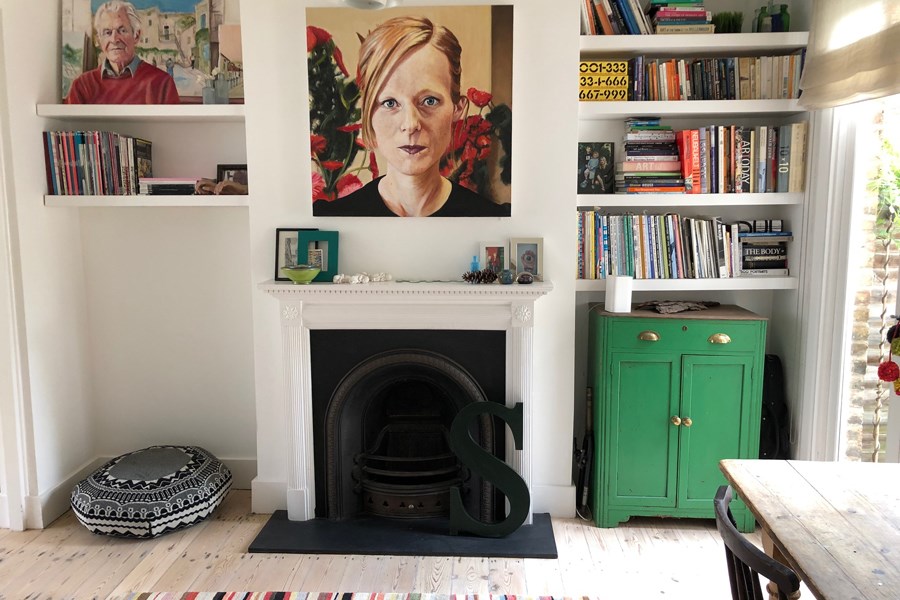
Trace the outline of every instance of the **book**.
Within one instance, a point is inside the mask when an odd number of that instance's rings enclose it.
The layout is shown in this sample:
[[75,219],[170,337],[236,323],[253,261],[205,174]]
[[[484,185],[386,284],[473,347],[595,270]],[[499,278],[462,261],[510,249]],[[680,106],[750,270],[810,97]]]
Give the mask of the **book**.
[[614,193],[615,189],[614,156],[614,142],[578,142],[578,154],[579,158],[577,191],[581,194],[605,194]]
[[677,132],[676,143],[681,161],[681,173],[684,180],[686,192],[693,193],[701,193],[700,174],[700,150],[699,131],[695,129],[689,130],[682,130]]
[[788,178],[788,192],[803,192],[805,188],[806,168],[806,143],[808,126],[806,121],[791,124],[791,142],[789,154],[789,158],[790,170]]
[[152,142],[142,138],[132,138],[134,147],[135,164],[136,176],[138,180],[142,178],[153,178],[152,167]]
[[775,191],[780,193],[784,192],[788,192],[788,186],[790,175],[790,164],[791,142],[792,138],[791,133],[791,125],[778,125],[777,148],[777,174],[776,178]]
[[735,127],[734,132],[734,152],[735,178],[734,189],[735,193],[747,193],[751,192],[751,183],[753,175],[753,168],[751,158],[751,151],[752,147],[751,138],[752,129],[749,127]]
[[789,276],[789,269],[785,267],[786,268],[762,268],[740,269],[740,276],[755,277],[764,277],[768,276],[773,277],[778,277]]
[[604,35],[615,35],[616,33],[613,27],[610,14],[608,7],[608,0],[593,0],[595,11],[597,15],[601,30]]
[[612,5],[617,5],[624,21],[628,34],[633,35],[639,35],[642,33],[639,27],[629,0],[611,0]]
[[627,160],[621,163],[622,171],[628,172],[633,171],[660,172],[670,171],[675,172],[680,172],[682,165],[682,161],[678,160],[663,160],[629,161]]

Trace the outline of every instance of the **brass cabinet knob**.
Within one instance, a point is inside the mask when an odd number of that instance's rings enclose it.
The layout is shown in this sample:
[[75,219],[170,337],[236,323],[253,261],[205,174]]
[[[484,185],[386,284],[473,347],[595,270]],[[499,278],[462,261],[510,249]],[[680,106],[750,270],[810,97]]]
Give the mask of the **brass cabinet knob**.
[[724,333],[715,333],[708,338],[708,342],[712,344],[727,344],[731,342],[730,336]]
[[646,330],[639,333],[637,338],[642,341],[647,341],[654,342],[659,341],[660,337],[658,333],[653,331]]
[[690,427],[692,424],[692,420],[690,417],[686,417],[682,419],[682,424],[686,427]]
[[671,423],[676,427],[682,424],[682,419],[678,416],[676,415],[671,417]]

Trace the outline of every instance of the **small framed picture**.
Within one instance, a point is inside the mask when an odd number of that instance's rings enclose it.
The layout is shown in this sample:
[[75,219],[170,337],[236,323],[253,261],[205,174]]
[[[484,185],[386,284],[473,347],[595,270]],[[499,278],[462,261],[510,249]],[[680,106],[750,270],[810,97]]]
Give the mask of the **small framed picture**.
[[482,269],[490,269],[497,275],[504,269],[508,268],[507,255],[507,248],[505,242],[483,242],[481,245],[480,258]]
[[[299,236],[300,231],[316,231],[307,229],[293,228],[277,228],[276,232],[275,281],[291,281],[286,277],[282,276],[280,270],[282,267],[291,266],[302,264],[302,259],[298,264]],[[306,255],[299,254],[300,258]]]
[[319,268],[321,270],[324,264],[324,249],[308,249],[307,256],[307,264],[311,266]]
[[510,240],[510,264],[509,268],[514,271],[516,275],[527,272],[533,275],[535,280],[539,281],[543,279],[543,252],[542,248],[543,244],[543,238],[514,238]]
[[321,261],[321,272],[312,281],[317,282],[331,282],[338,271],[339,235],[338,231],[300,230],[298,239],[301,255],[307,257],[307,261],[312,257]]
[[247,168],[247,164],[219,164],[217,167],[217,182],[230,181],[244,185],[248,185]]

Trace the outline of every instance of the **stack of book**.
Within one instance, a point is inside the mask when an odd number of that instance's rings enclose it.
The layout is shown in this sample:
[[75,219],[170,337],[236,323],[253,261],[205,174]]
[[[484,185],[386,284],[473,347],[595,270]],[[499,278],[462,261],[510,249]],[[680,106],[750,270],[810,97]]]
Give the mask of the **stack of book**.
[[198,178],[164,178],[142,177],[139,181],[139,193],[146,195],[193,195]]
[[624,150],[624,161],[617,163],[616,190],[626,193],[682,193],[686,191],[681,162],[676,144],[676,132],[669,126],[661,125],[659,117],[640,117],[627,119],[625,123]]
[[48,192],[54,195],[125,195],[137,193],[139,176],[152,176],[152,145],[150,141],[106,131],[43,131],[43,139]]
[[652,34],[653,30],[648,17],[642,10],[640,0],[581,0],[582,28],[582,34],[593,35],[599,34],[608,35],[629,35]]
[[628,71],[628,60],[598,60],[596,61],[581,61],[579,67],[579,101],[623,101],[628,99],[630,77]]
[[741,276],[789,276],[788,259],[788,242],[793,241],[792,232],[783,230],[783,222],[779,220],[769,220],[767,225],[761,226],[757,223],[739,222],[739,237],[741,252]]
[[683,34],[714,33],[715,27],[711,22],[711,12],[706,10],[702,2],[690,0],[651,0],[648,11],[649,19],[655,34]]

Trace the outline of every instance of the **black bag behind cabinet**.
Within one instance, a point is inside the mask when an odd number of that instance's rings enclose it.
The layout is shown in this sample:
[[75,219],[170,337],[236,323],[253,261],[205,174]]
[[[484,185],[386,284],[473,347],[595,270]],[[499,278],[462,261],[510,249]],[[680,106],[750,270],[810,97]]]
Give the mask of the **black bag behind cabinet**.
[[762,416],[761,420],[759,457],[763,459],[790,459],[790,422],[788,408],[786,400],[783,368],[779,356],[766,354],[764,365],[762,403]]

